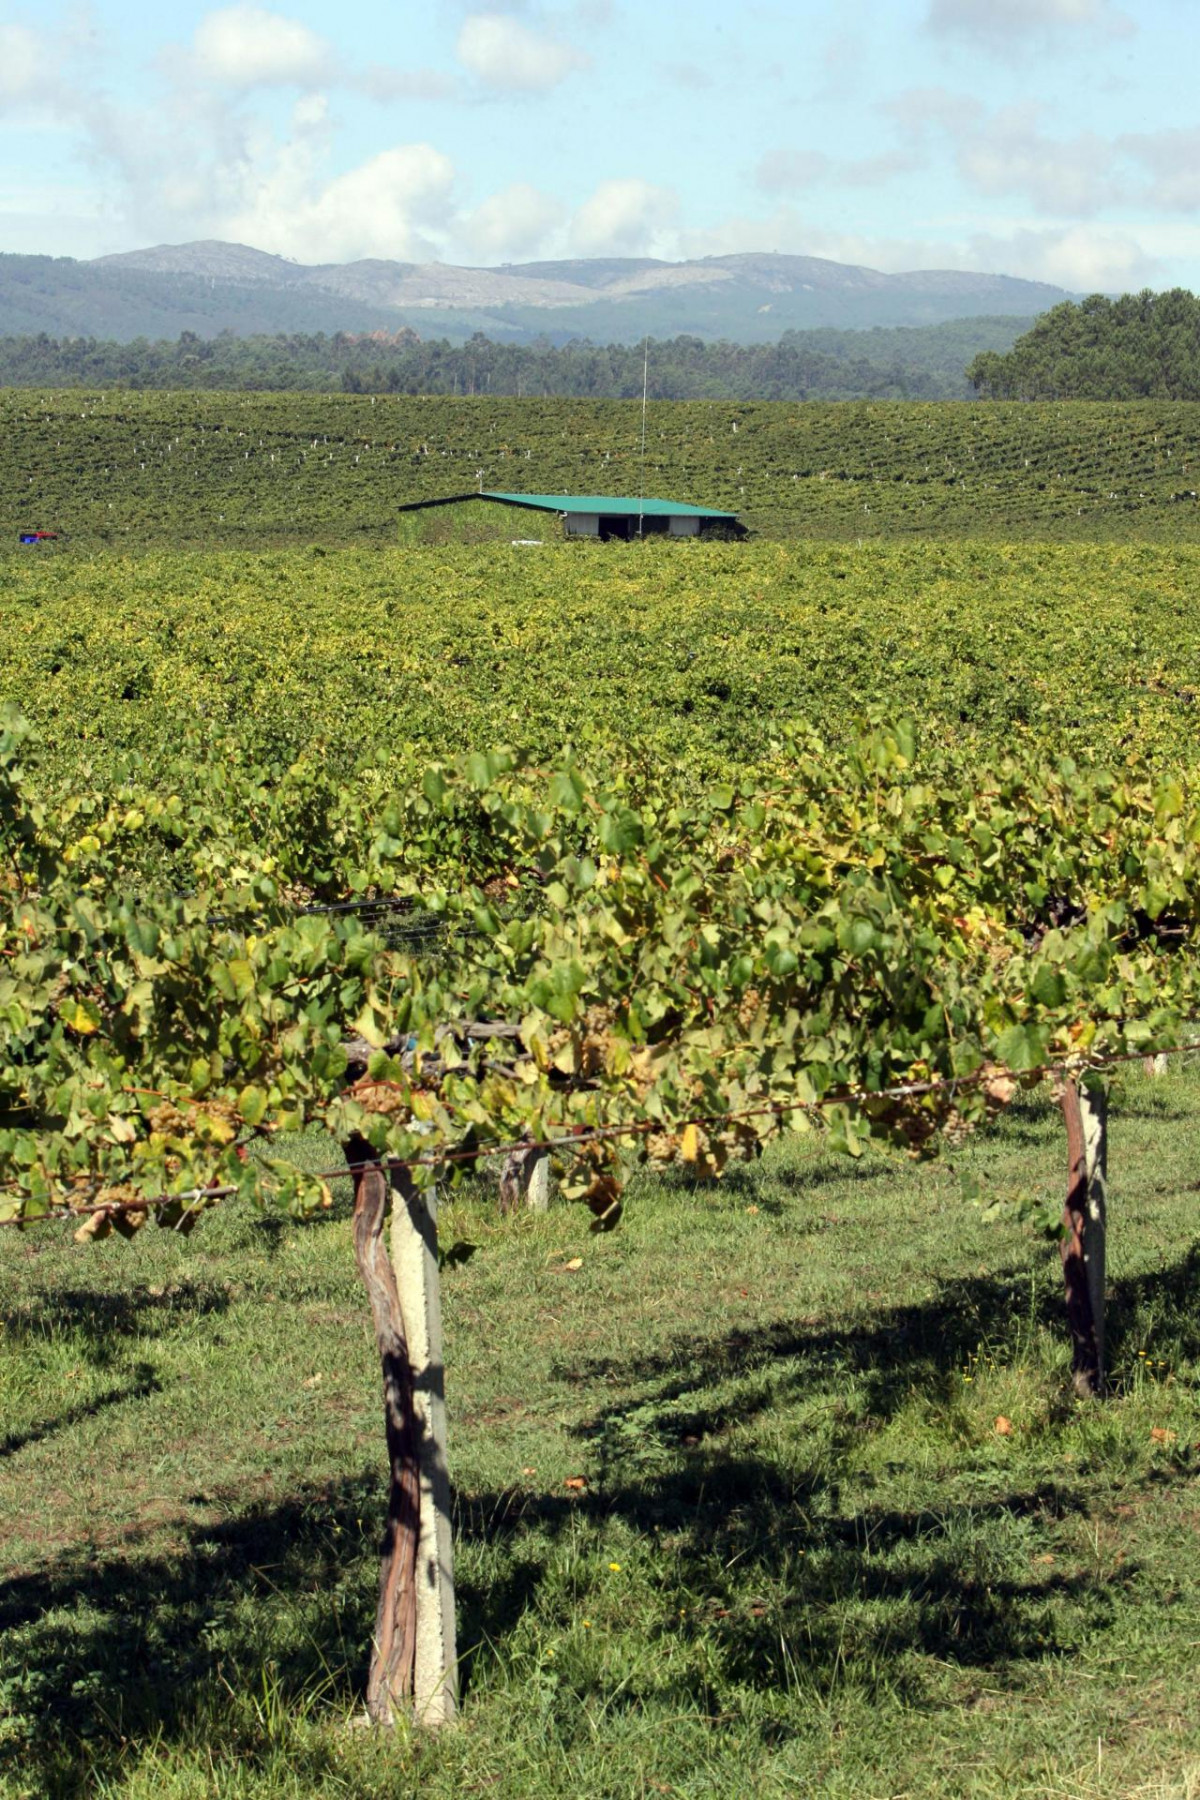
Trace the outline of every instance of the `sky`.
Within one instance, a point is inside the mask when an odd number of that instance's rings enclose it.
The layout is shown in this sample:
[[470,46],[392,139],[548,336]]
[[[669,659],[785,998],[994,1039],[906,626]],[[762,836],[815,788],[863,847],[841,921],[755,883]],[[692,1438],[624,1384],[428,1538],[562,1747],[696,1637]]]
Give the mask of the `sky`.
[[810,254],[882,269],[961,268],[1014,274],[1082,291],[1200,285],[1200,0],[849,0],[732,6],[711,0],[509,0],[494,9],[473,0],[342,0],[206,6],[181,0],[82,0],[59,9],[0,1],[0,251],[89,257],[156,244],[219,237],[313,264],[370,257],[489,265],[571,256],[689,257],[755,250]]

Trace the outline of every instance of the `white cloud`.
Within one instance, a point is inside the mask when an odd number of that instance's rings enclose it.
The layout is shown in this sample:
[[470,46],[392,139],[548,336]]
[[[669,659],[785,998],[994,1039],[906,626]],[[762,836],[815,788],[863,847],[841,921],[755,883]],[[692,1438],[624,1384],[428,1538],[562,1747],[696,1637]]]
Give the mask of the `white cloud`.
[[392,260],[430,260],[439,253],[441,235],[451,216],[455,167],[443,153],[424,143],[396,146],[321,184],[300,139],[283,149],[274,167],[227,224],[221,235],[306,262],[338,262],[370,257]]
[[1126,35],[1134,29],[1132,21],[1107,0],[930,0],[926,22],[931,31],[949,37],[957,37],[1015,54],[1032,41],[1043,41],[1059,32],[1077,30],[1094,35]]
[[0,101],[21,101],[33,97],[47,65],[37,35],[29,28],[20,24],[0,24]]
[[1152,133],[1127,134],[1118,139],[1119,149],[1149,172],[1150,181],[1142,203],[1171,212],[1191,212],[1200,210],[1200,129],[1175,128]]
[[307,262],[333,262],[368,257],[429,261],[441,255],[454,214],[452,187],[456,173],[448,157],[427,143],[401,143],[339,173],[334,160],[338,134],[325,95],[305,91],[295,101],[288,123],[280,130],[218,90],[180,87],[171,108],[144,111],[93,103],[85,116],[90,157],[135,243],[209,237],[240,242]]
[[333,46],[300,22],[252,5],[237,5],[209,13],[201,21],[194,34],[193,49],[196,69],[203,78],[234,88],[269,86],[318,87],[330,81],[338,62]]
[[443,100],[452,97],[455,85],[452,78],[440,71],[428,68],[419,68],[409,70],[373,63],[352,79],[352,84],[373,99],[382,103],[389,103],[401,100]]
[[1153,221],[1139,222],[1137,229],[1138,241],[1150,261],[1151,270],[1156,273],[1156,281],[1179,280],[1167,276],[1166,267],[1173,263],[1177,265],[1182,261],[1196,263],[1200,258],[1200,224],[1175,220],[1158,222]]
[[560,84],[571,72],[586,65],[589,59],[572,45],[535,31],[510,14],[492,12],[471,14],[464,20],[455,49],[461,64],[488,87],[507,92],[544,92]]
[[658,187],[638,177],[603,181],[573,216],[569,233],[575,254],[600,256],[657,254],[664,237],[673,227],[679,211],[678,196],[670,189]]
[[258,88],[293,87],[308,90],[342,87],[357,91],[384,105],[403,100],[444,100],[452,95],[456,84],[450,74],[430,68],[409,69],[378,63],[355,66],[341,57],[333,43],[293,18],[249,4],[239,4],[207,13],[196,29],[190,51],[172,47],[162,54],[159,65],[184,89],[199,83],[243,92]]
[[904,148],[865,158],[838,160],[818,151],[796,151],[779,149],[765,153],[754,170],[755,185],[765,194],[795,194],[815,187],[833,185],[874,188],[889,180],[918,166],[919,158],[913,150]]
[[1005,234],[975,234],[966,246],[977,267],[987,267],[1032,280],[1048,282],[1081,293],[1137,290],[1149,283],[1160,269],[1159,261],[1136,238],[1121,230],[1077,225],[1045,228],[1020,227]]
[[971,190],[990,198],[1017,194],[1045,215],[1085,219],[1135,196],[1114,142],[1090,131],[1059,138],[1042,129],[1046,108],[1035,102],[1024,102],[989,112],[978,100],[940,88],[911,90],[895,97],[887,106],[907,144],[928,154],[932,137],[941,132],[949,146],[958,175]]
[[1094,133],[1084,132],[1067,139],[1055,139],[1042,132],[1038,123],[1039,107],[1028,103],[1000,110],[958,145],[957,166],[961,175],[976,191],[991,197],[1009,193],[1024,195],[1040,212],[1088,217],[1121,198],[1122,181],[1114,173],[1114,147]]
[[461,221],[458,229],[468,255],[486,262],[513,260],[533,256],[543,248],[549,235],[562,223],[565,210],[560,202],[527,183],[516,183],[492,195]]

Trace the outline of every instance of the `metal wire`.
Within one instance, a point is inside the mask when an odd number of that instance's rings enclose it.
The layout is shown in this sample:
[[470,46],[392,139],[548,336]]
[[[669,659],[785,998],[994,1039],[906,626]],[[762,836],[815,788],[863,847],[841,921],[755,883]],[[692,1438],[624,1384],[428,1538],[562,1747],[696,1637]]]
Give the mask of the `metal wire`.
[[[965,1075],[902,1083],[879,1089],[843,1089],[815,1101],[779,1100],[744,1109],[695,1115],[670,1122],[648,1119],[578,1128],[541,1140],[523,1139],[500,1145],[440,1151],[409,1158],[392,1156],[368,1159],[322,1171],[303,1171],[311,1181],[343,1180],[369,1168],[389,1172],[488,1160],[520,1153],[574,1150],[589,1144],[668,1131],[673,1136],[690,1126],[712,1126],[801,1112],[816,1116],[835,1105],[853,1106],[880,1100],[920,1097],[1008,1079],[1019,1082],[1082,1074],[1164,1055],[1175,1055],[1200,1050],[1200,1039],[1168,1046],[1149,1046],[1103,1057],[1077,1057],[1044,1064],[1027,1071],[1014,1071],[992,1063]],[[181,1205],[195,1209],[237,1195],[239,1186],[228,1183],[161,1196],[87,1206],[61,1206],[30,1219],[0,1220],[0,1225],[26,1227],[30,1225],[145,1212]]]

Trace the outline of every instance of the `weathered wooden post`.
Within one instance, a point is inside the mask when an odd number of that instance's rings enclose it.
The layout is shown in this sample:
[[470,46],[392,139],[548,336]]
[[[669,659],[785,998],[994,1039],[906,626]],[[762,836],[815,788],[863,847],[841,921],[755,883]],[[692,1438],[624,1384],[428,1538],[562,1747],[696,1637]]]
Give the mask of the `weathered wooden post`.
[[1143,1072],[1149,1077],[1160,1077],[1166,1075],[1168,1068],[1168,1056],[1162,1052],[1143,1057]]
[[410,1355],[395,1277],[383,1237],[389,1186],[368,1142],[355,1135],[344,1145],[354,1184],[353,1236],[358,1267],[369,1298],[382,1368],[385,1427],[389,1465],[389,1496],[381,1560],[380,1589],[367,1689],[367,1714],[376,1724],[389,1725],[412,1693],[417,1621],[416,1580],[421,1504],[417,1425]]
[[437,1229],[437,1198],[435,1186],[417,1187],[407,1169],[397,1169],[392,1176],[391,1258],[403,1320],[412,1377],[419,1478],[419,1532],[416,1550],[415,1635],[412,1695],[417,1722],[431,1728],[450,1722],[457,1712],[458,1686],[450,1481],[448,1468],[444,1369]]
[[355,1186],[354,1240],[359,1269],[370,1300],[383,1373],[385,1425],[389,1459],[389,1499],[381,1561],[380,1592],[367,1689],[367,1711],[373,1722],[390,1727],[399,1713],[411,1708],[418,1724],[435,1728],[456,1716],[458,1695],[454,1589],[435,1188],[418,1189],[405,1168],[391,1175],[390,1259],[383,1238],[390,1184],[368,1143],[356,1136],[345,1147]]
[[1098,1077],[1066,1078],[1061,1100],[1067,1134],[1068,1180],[1061,1245],[1068,1318],[1073,1348],[1073,1383],[1080,1397],[1099,1397],[1104,1387],[1104,1325],[1107,1152],[1107,1095]]

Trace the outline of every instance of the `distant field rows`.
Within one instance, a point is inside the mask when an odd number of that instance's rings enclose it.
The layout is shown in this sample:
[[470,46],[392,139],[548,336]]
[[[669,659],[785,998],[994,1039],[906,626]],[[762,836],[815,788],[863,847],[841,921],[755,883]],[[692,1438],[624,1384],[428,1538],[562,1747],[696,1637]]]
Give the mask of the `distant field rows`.
[[[570,400],[412,399],[342,395],[29,392],[0,392],[0,545],[25,527],[59,530],[86,542],[276,542],[389,537],[401,502],[476,489],[637,494],[640,489],[640,408],[633,402]],[[775,535],[842,539],[896,534],[1034,539],[1123,538],[1200,542],[1200,403],[1045,404],[659,402],[650,407],[644,491],[739,510],[753,528]]]

